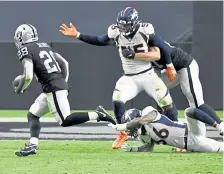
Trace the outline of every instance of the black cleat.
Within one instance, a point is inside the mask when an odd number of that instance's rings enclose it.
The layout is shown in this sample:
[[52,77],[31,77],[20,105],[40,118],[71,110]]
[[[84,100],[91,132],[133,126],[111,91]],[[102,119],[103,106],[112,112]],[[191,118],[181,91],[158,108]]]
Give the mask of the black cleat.
[[112,117],[102,106],[98,106],[96,110],[96,112],[98,115],[99,116],[97,120],[98,122],[101,121],[106,121],[111,123],[115,125],[116,125],[116,123],[114,119]]
[[21,149],[16,151],[15,154],[17,156],[25,156],[32,155],[36,154],[38,150],[38,146],[33,144],[25,144],[25,147]]

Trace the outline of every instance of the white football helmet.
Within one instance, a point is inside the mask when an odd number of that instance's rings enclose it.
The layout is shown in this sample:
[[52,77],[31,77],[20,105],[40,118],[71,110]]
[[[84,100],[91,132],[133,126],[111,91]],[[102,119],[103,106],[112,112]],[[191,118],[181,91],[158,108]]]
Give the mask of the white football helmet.
[[29,24],[23,24],[21,25],[16,29],[14,39],[15,44],[17,48],[21,48],[24,45],[28,43],[32,43],[33,42],[38,41],[38,36],[37,31],[35,27]]

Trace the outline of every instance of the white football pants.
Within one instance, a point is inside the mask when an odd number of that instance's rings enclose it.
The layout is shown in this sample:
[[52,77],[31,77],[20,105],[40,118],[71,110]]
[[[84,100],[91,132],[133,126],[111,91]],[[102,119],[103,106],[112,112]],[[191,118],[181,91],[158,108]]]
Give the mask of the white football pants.
[[70,105],[67,97],[68,95],[68,91],[66,90],[61,90],[59,91],[58,91],[50,93],[44,93],[40,94],[33,104],[31,106],[29,110],[32,114],[38,117],[41,117],[50,112],[54,115],[57,122],[61,125],[65,119],[66,117],[70,115]]
[[123,76],[117,81],[114,92],[113,93],[113,101],[119,101],[123,103],[125,103],[130,100],[137,96],[138,93],[144,90],[144,91],[156,101],[160,107],[168,106],[168,105],[172,104],[172,99],[166,86],[163,82],[154,71],[154,69],[151,70],[141,74],[130,76]]

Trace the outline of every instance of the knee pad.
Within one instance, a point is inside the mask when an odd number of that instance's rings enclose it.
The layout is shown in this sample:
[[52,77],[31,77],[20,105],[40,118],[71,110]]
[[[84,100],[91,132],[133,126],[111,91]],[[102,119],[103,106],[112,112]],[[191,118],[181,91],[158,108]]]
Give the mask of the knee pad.
[[125,103],[125,100],[124,102],[120,91],[115,89],[112,96],[112,99],[115,103],[117,101],[118,102]]
[[194,115],[194,108],[190,107],[188,109],[187,107],[184,111],[184,113],[185,119],[187,117],[194,118],[193,113]]
[[158,103],[160,107],[165,107],[171,105],[172,107],[172,99],[170,95],[171,94],[167,94],[166,96],[159,100],[159,103]]

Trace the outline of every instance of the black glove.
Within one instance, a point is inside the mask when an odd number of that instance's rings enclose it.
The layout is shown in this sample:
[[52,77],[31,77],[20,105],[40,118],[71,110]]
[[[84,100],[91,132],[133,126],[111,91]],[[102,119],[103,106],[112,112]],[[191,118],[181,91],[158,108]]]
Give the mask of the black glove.
[[122,50],[122,54],[125,58],[130,59],[134,59],[135,57],[135,52],[129,47],[127,48],[126,48]]

